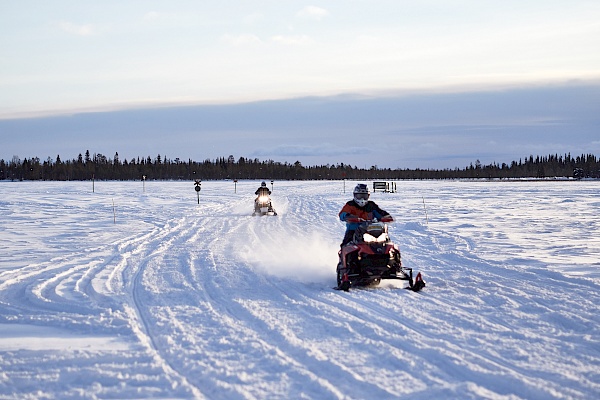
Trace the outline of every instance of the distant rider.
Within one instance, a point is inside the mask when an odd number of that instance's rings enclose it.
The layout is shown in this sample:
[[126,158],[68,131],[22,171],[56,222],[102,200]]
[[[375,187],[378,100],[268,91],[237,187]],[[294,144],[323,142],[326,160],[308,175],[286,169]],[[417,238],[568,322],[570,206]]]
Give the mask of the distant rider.
[[349,201],[344,205],[339,213],[340,220],[346,222],[346,232],[340,247],[342,247],[352,241],[354,234],[360,223],[359,220],[371,220],[376,219],[391,223],[393,219],[388,212],[382,209],[374,202],[369,200],[370,194],[369,190],[366,184],[359,184],[354,188],[353,195],[353,199]]
[[260,184],[262,185],[257,189],[255,193],[257,196],[257,200],[262,196],[270,196],[271,192],[267,187],[265,182],[264,181]]
[[271,191],[267,187],[265,182],[263,181],[260,186],[255,193],[258,196],[255,200],[255,210],[253,216],[260,212],[259,200],[263,197],[267,198],[266,204],[269,213],[273,213],[273,215],[278,215],[275,211],[272,206],[270,198]]

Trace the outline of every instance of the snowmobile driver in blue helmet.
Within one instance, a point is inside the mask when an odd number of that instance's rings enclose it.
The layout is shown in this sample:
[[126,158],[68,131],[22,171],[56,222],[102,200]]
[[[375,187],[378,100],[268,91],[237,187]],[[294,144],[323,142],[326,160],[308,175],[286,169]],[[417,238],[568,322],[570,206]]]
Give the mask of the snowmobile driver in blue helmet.
[[360,220],[370,220],[377,219],[386,222],[391,222],[394,220],[389,213],[381,208],[374,202],[370,200],[370,192],[367,184],[357,184],[353,191],[353,199],[349,201],[344,205],[339,213],[340,220],[346,222],[346,231],[341,246],[342,247],[352,241],[354,234],[360,223]]

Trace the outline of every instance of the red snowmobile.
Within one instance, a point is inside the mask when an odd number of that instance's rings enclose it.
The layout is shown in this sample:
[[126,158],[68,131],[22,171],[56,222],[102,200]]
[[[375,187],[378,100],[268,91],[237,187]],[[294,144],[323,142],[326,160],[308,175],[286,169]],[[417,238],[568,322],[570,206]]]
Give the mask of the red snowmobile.
[[426,285],[419,271],[414,280],[412,268],[406,268],[402,266],[400,249],[389,239],[387,222],[392,220],[385,217],[380,220],[354,220],[350,222],[361,222],[355,232],[353,240],[341,249],[341,262],[337,268],[337,289],[347,291],[352,287],[359,286],[369,286],[378,285],[382,279],[388,279],[407,280],[409,285],[405,288],[418,292]]

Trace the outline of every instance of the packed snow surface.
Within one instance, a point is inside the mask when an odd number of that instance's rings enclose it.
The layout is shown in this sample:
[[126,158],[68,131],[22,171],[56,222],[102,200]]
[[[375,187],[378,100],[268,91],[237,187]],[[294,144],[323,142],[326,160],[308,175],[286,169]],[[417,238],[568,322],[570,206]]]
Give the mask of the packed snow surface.
[[345,228],[336,216],[357,182],[274,182],[272,199],[279,216],[251,217],[254,193],[260,182],[249,181],[201,182],[200,205],[192,182],[0,182],[0,399],[130,398],[287,399],[600,399],[600,182],[397,182],[397,193],[373,193],[371,198],[395,217],[389,235],[401,247],[404,265],[422,273],[428,286],[418,293],[403,289],[405,281],[383,281],[378,287],[333,291],[338,248]]

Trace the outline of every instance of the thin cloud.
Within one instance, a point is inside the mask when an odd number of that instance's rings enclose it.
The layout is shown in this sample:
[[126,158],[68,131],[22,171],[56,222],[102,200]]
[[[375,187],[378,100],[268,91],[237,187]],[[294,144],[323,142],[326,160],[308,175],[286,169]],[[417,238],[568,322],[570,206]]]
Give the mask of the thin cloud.
[[250,44],[254,44],[261,43],[261,39],[257,36],[253,34],[241,34],[239,35],[226,35],[222,37],[222,41],[230,45],[235,47],[242,46]]
[[60,29],[67,33],[74,35],[81,36],[88,36],[94,34],[94,29],[93,25],[89,24],[80,25],[67,22],[60,22],[59,25]]
[[320,20],[327,16],[329,13],[327,10],[316,6],[307,6],[300,10],[297,14],[298,17],[312,19],[316,20]]
[[285,45],[290,45],[294,46],[303,45],[310,43],[311,41],[310,37],[306,35],[278,35],[271,38],[273,42]]
[[264,19],[264,15],[260,13],[256,12],[247,15],[243,17],[243,22],[246,24],[254,24]]
[[153,11],[146,13],[143,17],[144,20],[147,21],[154,21],[160,18],[160,13]]
[[143,23],[151,25],[158,25],[174,27],[180,29],[183,27],[189,27],[194,26],[195,23],[193,19],[190,15],[178,12],[167,12],[149,11],[141,16]]
[[298,145],[284,145],[278,146],[268,149],[261,149],[254,152],[251,156],[262,157],[270,157],[274,156],[281,157],[303,157],[307,156],[316,157],[314,156],[321,157],[351,155],[370,153],[370,150],[360,147],[341,147],[338,145],[330,143],[324,143],[318,146]]

